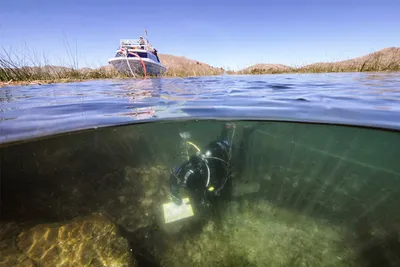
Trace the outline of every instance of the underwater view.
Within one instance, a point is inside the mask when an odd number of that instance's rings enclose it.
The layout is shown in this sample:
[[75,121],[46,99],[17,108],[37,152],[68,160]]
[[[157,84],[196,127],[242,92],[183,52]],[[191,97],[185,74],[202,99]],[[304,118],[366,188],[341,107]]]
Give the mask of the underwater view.
[[24,142],[6,143],[1,146],[1,187],[0,266],[400,266],[400,260],[400,191],[400,133],[392,130],[341,125],[278,121],[220,120],[203,119],[148,122],[101,128],[44,137]]

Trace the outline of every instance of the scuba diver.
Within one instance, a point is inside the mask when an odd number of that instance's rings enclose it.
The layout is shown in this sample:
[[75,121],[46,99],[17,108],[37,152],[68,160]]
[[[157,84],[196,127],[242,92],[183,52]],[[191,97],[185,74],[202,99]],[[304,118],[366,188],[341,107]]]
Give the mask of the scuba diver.
[[[205,208],[209,207],[215,198],[220,196],[223,189],[227,187],[230,182],[231,171],[230,170],[230,163],[232,152],[232,143],[236,127],[234,123],[225,123],[220,136],[217,140],[210,142],[202,152],[197,146],[190,142],[185,142],[189,145],[193,146],[197,151],[195,155],[187,156],[187,160],[177,168],[171,172],[170,181],[170,187],[172,199],[176,204],[180,205],[182,201],[179,191],[182,188],[186,189],[197,208]],[[188,138],[188,135],[183,138]]]

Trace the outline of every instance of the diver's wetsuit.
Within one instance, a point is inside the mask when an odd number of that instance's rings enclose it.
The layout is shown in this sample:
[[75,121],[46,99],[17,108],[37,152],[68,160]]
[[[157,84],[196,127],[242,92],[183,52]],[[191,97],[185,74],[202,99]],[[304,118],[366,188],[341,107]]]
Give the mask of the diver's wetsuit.
[[182,202],[179,192],[180,187],[186,188],[189,192],[196,205],[207,206],[213,196],[217,196],[227,183],[229,176],[229,169],[230,153],[231,147],[228,141],[228,135],[232,126],[234,125],[226,124],[223,129],[218,141],[213,141],[207,146],[202,154],[198,153],[192,156],[171,174],[170,181],[171,192],[174,202],[178,204]]

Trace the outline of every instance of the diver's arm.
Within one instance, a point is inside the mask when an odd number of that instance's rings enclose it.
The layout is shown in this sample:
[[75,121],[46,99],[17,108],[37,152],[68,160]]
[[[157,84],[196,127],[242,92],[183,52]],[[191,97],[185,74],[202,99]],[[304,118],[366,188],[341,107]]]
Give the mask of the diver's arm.
[[172,172],[171,173],[171,177],[170,175],[169,181],[171,197],[173,201],[174,202],[179,205],[182,203],[182,200],[179,192],[180,186],[178,178],[176,173]]

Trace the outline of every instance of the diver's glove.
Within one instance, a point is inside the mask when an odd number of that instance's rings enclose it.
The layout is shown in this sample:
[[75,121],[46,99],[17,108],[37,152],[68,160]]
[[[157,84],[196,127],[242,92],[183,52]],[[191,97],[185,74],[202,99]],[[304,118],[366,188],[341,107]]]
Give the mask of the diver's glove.
[[182,204],[182,199],[172,194],[171,195],[172,200],[175,204],[180,205]]
[[174,203],[175,203],[178,205],[182,204],[182,200],[179,193],[180,183],[178,178],[176,175],[176,173],[178,173],[181,167],[178,167],[172,170],[171,169],[170,184],[170,197]]
[[180,205],[182,204],[182,200],[179,194],[179,188],[175,187],[176,186],[171,186],[171,193],[170,195],[172,200],[175,204]]

